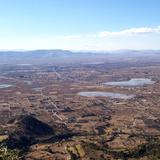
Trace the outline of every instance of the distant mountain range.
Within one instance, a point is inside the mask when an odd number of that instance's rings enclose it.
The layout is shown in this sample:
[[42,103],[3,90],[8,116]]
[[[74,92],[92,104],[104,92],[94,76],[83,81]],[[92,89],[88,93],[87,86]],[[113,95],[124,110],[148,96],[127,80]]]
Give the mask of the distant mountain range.
[[112,51],[92,52],[76,52],[65,50],[33,50],[31,51],[0,51],[0,64],[65,64],[80,63],[84,63],[101,62],[114,60],[116,61],[120,59],[120,58],[124,60],[130,58],[139,58],[141,57],[149,59],[160,59],[160,51],[158,50],[146,50],[142,51],[132,50],[124,50]]

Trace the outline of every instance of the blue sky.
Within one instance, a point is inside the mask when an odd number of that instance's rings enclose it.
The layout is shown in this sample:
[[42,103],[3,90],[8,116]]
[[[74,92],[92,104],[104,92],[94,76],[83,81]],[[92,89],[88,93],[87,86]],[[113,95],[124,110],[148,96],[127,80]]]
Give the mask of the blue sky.
[[56,48],[75,50],[106,50],[129,49],[160,49],[160,44],[159,46],[160,38],[160,0],[0,0],[0,49],[58,49]]

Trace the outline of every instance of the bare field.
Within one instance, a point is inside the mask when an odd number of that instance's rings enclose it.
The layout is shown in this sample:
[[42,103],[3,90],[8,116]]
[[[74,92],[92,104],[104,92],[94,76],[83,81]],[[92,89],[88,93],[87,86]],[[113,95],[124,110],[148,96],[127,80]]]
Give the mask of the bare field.
[[[4,65],[0,65],[0,85],[7,84],[12,86],[1,87],[0,92],[0,134],[8,136],[14,131],[18,123],[14,120],[21,116],[32,116],[53,128],[55,135],[43,136],[39,137],[32,143],[26,146],[28,149],[25,155],[25,159],[29,160],[52,159],[77,159],[88,160],[93,159],[97,160],[110,159],[140,159],[148,160],[156,158],[155,156],[159,156],[160,142],[160,71],[160,65],[152,63],[148,66],[146,62],[140,65],[139,61],[134,61],[134,63],[129,61],[121,63],[115,62],[111,65],[106,62],[98,64],[89,64],[69,65],[65,66],[61,65],[42,65],[22,66],[14,65],[5,67]],[[104,85],[105,82],[116,81],[123,81],[132,79],[133,78],[147,78],[153,80],[155,84],[132,87],[125,87]],[[131,94],[135,97],[128,99],[113,98],[100,96],[89,96],[87,97],[78,95],[79,92],[108,92],[129,95]]]

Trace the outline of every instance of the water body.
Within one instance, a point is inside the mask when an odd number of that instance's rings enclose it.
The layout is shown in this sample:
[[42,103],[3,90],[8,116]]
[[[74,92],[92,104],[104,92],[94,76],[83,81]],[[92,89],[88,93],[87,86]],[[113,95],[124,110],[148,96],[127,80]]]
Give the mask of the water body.
[[31,66],[33,64],[18,64],[16,65],[23,66]]
[[25,81],[24,82],[28,84],[26,85],[32,85],[32,81]]
[[111,98],[115,99],[113,98],[120,99],[129,99],[134,98],[134,95],[128,95],[119,93],[109,92],[103,92],[97,91],[99,92],[95,91],[91,91],[93,92],[79,92],[78,95],[88,97],[107,97]]
[[7,84],[0,84],[0,89],[11,87],[13,85]]
[[146,85],[150,85],[155,83],[155,81],[150,80],[152,79],[140,78],[133,78],[135,79],[131,79],[127,81],[115,81],[103,83],[106,85],[116,86],[127,87],[137,87]]
[[37,88],[32,88],[33,90],[37,92],[40,92],[44,89],[41,87]]
[[88,64],[95,65],[104,64],[104,62],[92,62],[88,63],[85,64]]

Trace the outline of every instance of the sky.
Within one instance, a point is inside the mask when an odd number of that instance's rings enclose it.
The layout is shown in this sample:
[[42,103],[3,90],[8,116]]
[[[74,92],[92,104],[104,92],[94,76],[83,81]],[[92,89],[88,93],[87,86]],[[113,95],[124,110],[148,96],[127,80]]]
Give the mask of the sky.
[[57,49],[80,50],[94,50],[101,51],[108,50],[131,49],[141,50],[146,49],[160,49],[160,0],[0,0],[0,50],[15,50],[48,49]]

